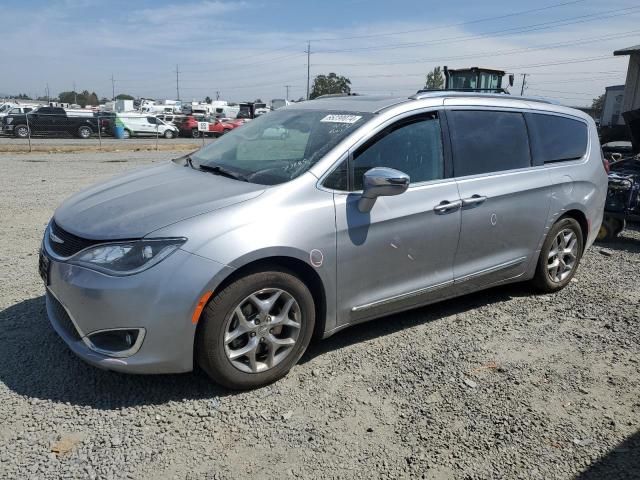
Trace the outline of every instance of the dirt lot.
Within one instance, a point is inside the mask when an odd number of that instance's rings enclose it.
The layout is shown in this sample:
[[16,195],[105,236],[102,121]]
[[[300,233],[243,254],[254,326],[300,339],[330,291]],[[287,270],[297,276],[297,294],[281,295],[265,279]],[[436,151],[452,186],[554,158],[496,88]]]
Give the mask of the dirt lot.
[[285,379],[267,388],[237,395],[214,386],[200,373],[171,376],[128,376],[97,370],[76,359],[51,329],[45,316],[42,284],[36,272],[37,251],[46,222],[61,200],[84,186],[123,171],[176,156],[175,152],[0,155],[0,478],[211,479],[244,478],[450,478],[615,479],[640,478],[640,349],[639,312],[640,231],[630,231],[602,253],[599,245],[588,251],[574,281],[562,293],[535,297],[526,285],[495,289],[356,327],[315,345]]
[[10,135],[0,134],[0,153],[23,153],[38,152],[53,153],[88,152],[149,151],[153,150],[166,151],[175,151],[189,149],[196,149],[215,140],[213,137],[197,138],[187,138],[181,137],[169,139],[150,137],[138,137],[122,140],[111,137],[100,138],[93,136],[89,139],[82,139],[71,137],[53,137],[35,136],[30,142],[26,139],[21,139]]

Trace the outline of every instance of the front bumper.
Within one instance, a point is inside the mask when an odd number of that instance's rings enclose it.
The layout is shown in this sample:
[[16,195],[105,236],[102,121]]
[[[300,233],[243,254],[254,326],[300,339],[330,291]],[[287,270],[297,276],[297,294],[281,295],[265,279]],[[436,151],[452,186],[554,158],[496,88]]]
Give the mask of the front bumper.
[[[196,325],[192,323],[191,317],[201,295],[211,289],[215,279],[226,274],[224,270],[232,268],[181,250],[178,250],[163,261],[147,270],[135,275],[120,277],[111,276],[50,258],[46,303],[48,317],[54,329],[74,353],[88,363],[100,368],[130,373],[178,373],[193,370],[193,350]],[[144,328],[145,335],[139,350],[129,357],[118,358],[98,353],[88,347],[86,340],[87,336],[97,331],[116,328]]]

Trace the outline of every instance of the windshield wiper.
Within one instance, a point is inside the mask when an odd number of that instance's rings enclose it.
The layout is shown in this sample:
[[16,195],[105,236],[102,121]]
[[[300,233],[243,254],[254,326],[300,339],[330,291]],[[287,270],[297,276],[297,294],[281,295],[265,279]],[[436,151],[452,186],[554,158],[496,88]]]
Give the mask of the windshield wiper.
[[200,170],[206,171],[223,176],[237,180],[242,181],[248,182],[249,180],[243,175],[233,171],[227,169],[219,165],[212,165],[200,164],[199,166]]

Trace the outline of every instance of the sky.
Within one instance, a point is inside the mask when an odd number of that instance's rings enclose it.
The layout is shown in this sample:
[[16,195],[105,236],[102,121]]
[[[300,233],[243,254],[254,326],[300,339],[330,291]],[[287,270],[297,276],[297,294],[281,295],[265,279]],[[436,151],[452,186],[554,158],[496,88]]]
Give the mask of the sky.
[[593,98],[604,93],[604,86],[624,84],[628,57],[613,57],[614,50],[640,44],[640,3],[634,0],[543,0],[539,2],[491,0],[430,1],[376,0],[178,0],[23,0],[19,2],[0,0],[3,24],[0,54],[3,64],[0,76],[0,94],[44,95],[48,84],[51,96],[73,89],[95,91],[99,97],[112,97],[112,91],[159,99],[176,99],[178,82],[182,101],[202,100],[207,96],[232,101],[285,98],[288,84],[289,98],[294,99],[307,95],[307,41],[311,46],[310,76],[332,72],[349,77],[354,93],[409,95],[424,86],[426,73],[438,65],[453,68],[480,66],[504,70],[516,76],[512,93],[520,93],[523,75],[527,73],[525,94],[550,97],[564,104],[578,106],[590,105]]

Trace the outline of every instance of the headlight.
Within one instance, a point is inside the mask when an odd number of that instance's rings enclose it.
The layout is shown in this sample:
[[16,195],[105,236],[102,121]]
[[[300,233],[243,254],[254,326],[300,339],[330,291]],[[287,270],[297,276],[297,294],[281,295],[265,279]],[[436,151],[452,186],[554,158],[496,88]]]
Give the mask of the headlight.
[[168,239],[154,239],[102,244],[94,246],[80,252],[70,259],[69,263],[76,264],[108,274],[121,276],[135,274],[145,270],[160,262],[169,256],[185,242],[186,238],[172,238]]

